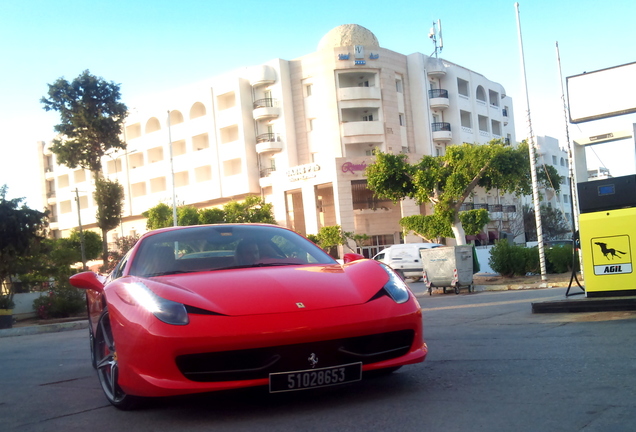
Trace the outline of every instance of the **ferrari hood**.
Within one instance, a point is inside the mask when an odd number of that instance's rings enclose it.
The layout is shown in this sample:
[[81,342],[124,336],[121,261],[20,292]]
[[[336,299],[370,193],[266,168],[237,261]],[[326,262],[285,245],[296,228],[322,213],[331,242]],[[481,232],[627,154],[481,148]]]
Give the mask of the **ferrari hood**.
[[210,311],[230,316],[284,313],[305,310],[325,309],[360,304],[368,301],[388,282],[388,276],[379,263],[371,260],[362,260],[344,265],[313,265],[265,267],[221,270],[188,274],[182,274],[153,278],[149,286],[159,295],[168,299]]

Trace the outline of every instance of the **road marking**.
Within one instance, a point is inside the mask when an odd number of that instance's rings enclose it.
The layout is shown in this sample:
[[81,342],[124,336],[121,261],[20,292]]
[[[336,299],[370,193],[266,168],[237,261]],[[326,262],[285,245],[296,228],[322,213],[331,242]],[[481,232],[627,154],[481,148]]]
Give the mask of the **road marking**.
[[483,303],[466,305],[445,306],[441,307],[425,308],[421,308],[422,312],[429,311],[456,309],[471,308],[489,306],[495,306],[508,304],[525,303],[537,301],[547,301],[551,300],[562,299],[564,296],[554,296],[552,297],[543,297],[539,298],[518,300],[504,301]]

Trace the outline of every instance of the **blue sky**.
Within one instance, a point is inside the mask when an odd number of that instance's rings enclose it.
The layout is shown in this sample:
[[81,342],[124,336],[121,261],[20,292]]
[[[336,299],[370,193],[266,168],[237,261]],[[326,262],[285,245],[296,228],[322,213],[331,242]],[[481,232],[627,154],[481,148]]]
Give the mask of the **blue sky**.
[[[431,54],[434,48],[427,34],[434,20],[442,19],[444,47],[441,57],[485,75],[488,79],[501,83],[513,99],[517,139],[527,137],[525,91],[522,84],[516,14],[513,1],[448,0],[441,2],[414,1],[353,3],[330,0],[317,2],[244,0],[232,2],[193,0],[168,1],[112,0],[3,0],[0,4],[0,48],[3,60],[0,72],[0,183],[9,185],[8,198],[26,197],[29,207],[41,208],[35,141],[52,139],[54,126],[59,120],[56,113],[45,113],[39,100],[58,77],[73,79],[85,70],[121,85],[122,101],[131,107],[137,97],[188,84],[237,68],[265,62],[274,58],[293,59],[314,51],[321,37],[336,26],[349,23],[363,25],[374,33],[383,47],[404,54],[416,52]],[[519,2],[531,112],[534,134],[554,136],[565,146],[565,126],[555,47],[558,40],[564,77],[636,61],[636,27],[632,24],[636,13],[636,3],[631,0],[595,1],[530,0]],[[631,128],[636,116],[630,115],[570,127],[570,137]],[[624,159],[626,150],[634,160],[633,145],[619,150],[599,151],[603,163],[610,167]]]

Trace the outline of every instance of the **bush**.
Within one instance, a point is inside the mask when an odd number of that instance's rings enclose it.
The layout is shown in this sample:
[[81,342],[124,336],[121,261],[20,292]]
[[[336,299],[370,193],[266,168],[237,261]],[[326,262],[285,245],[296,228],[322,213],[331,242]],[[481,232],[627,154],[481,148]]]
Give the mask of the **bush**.
[[[490,267],[496,272],[505,277],[520,276],[528,273],[532,273],[536,274],[540,273],[539,251],[537,247],[527,248],[523,246],[511,245],[507,241],[503,240],[497,242],[491,250],[489,261]],[[563,246],[557,246],[544,250],[546,262],[546,273],[564,273],[572,270],[572,247],[568,245]]]
[[564,245],[562,246],[554,246],[545,250],[547,271],[549,273],[563,273],[572,271],[573,253],[572,245]]
[[53,288],[46,294],[34,300],[33,307],[39,318],[43,319],[56,318],[63,318],[76,315],[85,310],[85,296],[83,291],[67,285],[65,286],[57,286]]
[[530,253],[528,253],[526,248],[510,244],[507,240],[503,240],[496,242],[494,247],[490,250],[489,266],[496,272],[505,277],[511,277],[517,275],[525,275],[527,272],[527,264],[529,260]]

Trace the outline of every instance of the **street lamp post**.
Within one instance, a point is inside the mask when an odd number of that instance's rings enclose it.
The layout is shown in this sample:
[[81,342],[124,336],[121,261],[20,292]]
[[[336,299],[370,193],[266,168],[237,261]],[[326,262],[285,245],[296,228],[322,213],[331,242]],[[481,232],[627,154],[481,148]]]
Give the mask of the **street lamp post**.
[[175,187],[175,179],[174,172],[173,155],[171,133],[170,110],[167,111],[168,116],[167,123],[168,127],[169,149],[170,160],[171,176],[172,189],[173,219],[173,225],[178,227],[177,212],[176,194]]
[[77,206],[78,220],[79,227],[80,233],[80,243],[81,249],[82,267],[83,271],[87,271],[86,260],[85,247],[85,243],[81,218],[79,192],[77,188],[75,190]]

